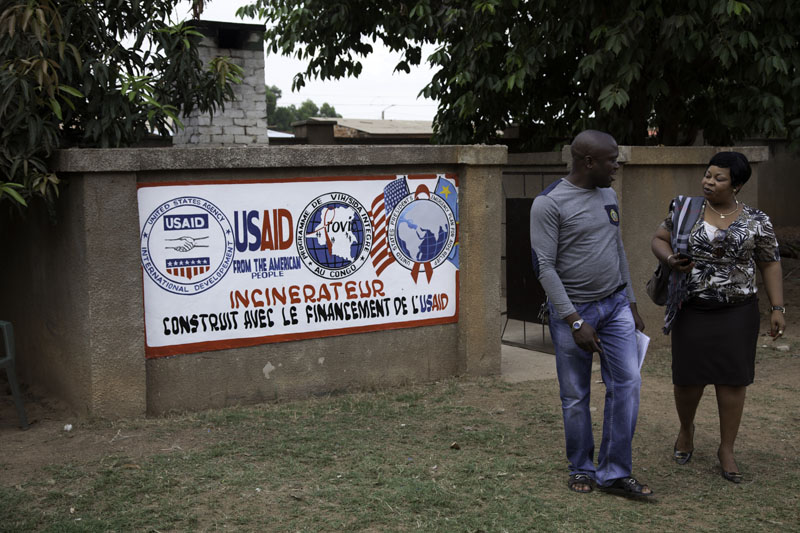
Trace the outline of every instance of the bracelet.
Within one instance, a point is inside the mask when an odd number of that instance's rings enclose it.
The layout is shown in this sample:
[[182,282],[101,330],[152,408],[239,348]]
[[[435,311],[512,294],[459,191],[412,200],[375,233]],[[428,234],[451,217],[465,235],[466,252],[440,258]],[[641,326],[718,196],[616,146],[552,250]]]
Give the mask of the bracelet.
[[669,264],[670,259],[674,257],[677,254],[670,254],[666,259],[666,263]]
[[771,309],[771,311],[779,311],[785,314],[786,310],[785,311],[785,307],[781,306],[772,306]]

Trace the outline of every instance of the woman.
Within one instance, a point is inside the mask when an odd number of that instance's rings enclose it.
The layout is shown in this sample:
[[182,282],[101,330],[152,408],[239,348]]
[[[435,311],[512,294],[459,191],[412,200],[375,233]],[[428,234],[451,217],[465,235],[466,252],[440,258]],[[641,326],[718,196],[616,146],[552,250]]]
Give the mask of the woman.
[[695,414],[705,386],[712,383],[715,387],[720,423],[720,442],[717,454],[723,478],[738,484],[743,480],[734,458],[734,446],[743,410],[747,386],[753,382],[755,355],[760,320],[756,295],[755,268],[760,270],[771,306],[770,333],[776,339],[783,335],[785,328],[781,265],[777,242],[770,220],[763,212],[739,202],[736,196],[752,173],[745,155],[735,152],[719,152],[710,161],[702,181],[703,197],[690,198],[678,197],[672,202],[670,216],[661,225],[652,240],[652,251],[659,260],[672,270],[664,331],[672,334],[672,366],[675,402],[681,427],[673,451],[673,460],[682,465],[689,461],[694,450]]

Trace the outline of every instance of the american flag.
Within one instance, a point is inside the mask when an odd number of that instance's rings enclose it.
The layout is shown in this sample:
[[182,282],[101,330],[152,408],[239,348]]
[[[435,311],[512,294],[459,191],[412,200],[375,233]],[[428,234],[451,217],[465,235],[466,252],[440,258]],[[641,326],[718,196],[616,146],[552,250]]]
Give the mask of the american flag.
[[370,253],[377,275],[381,274],[385,268],[396,261],[388,246],[388,220],[393,209],[409,192],[405,175],[399,175],[395,180],[389,183],[381,194],[376,197],[372,204],[370,214],[374,232],[374,242]]
[[210,258],[205,257],[200,258],[166,259],[166,265],[167,271],[170,275],[186,278],[190,280],[194,277],[204,273],[210,270]]

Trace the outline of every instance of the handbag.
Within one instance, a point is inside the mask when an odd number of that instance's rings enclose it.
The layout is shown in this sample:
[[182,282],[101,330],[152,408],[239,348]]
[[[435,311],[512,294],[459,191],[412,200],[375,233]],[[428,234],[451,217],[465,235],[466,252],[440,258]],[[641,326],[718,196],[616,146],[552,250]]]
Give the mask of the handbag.
[[659,263],[650,279],[646,282],[646,291],[651,300],[657,305],[662,306],[666,305],[668,297],[668,288],[670,273],[669,269],[665,268],[663,264]]
[[[671,236],[672,249],[676,253],[687,252],[688,250],[691,229],[699,216],[703,202],[703,197],[692,197],[678,196],[672,202],[670,208],[672,212],[673,229]],[[669,287],[672,271],[665,265],[659,262],[653,274],[646,284],[646,291],[648,295],[655,304],[661,306],[667,305],[669,298]],[[675,314],[675,309],[668,307],[666,315],[670,315],[670,319],[664,322],[670,324]],[[676,283],[685,284],[685,274],[676,278]],[[670,326],[665,326],[665,334]],[[680,289],[675,294],[680,295]]]

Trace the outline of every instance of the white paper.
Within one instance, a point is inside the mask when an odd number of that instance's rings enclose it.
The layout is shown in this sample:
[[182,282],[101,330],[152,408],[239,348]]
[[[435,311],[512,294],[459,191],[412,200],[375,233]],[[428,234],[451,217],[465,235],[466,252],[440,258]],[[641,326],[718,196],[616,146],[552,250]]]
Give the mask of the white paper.
[[650,341],[650,338],[639,330],[636,330],[637,349],[638,361],[638,365],[640,372],[642,367]]

